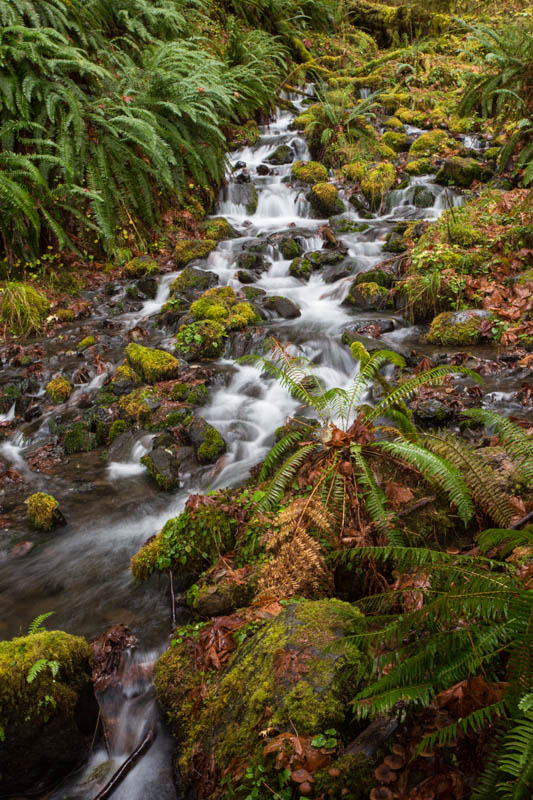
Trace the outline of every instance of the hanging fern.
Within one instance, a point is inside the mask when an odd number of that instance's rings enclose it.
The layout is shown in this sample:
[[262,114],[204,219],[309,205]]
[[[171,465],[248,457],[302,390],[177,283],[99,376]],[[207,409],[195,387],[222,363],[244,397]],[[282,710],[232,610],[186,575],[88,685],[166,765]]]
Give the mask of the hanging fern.
[[45,612],[34,619],[30,624],[28,628],[28,635],[33,635],[40,632],[44,629],[43,625],[44,621],[50,617],[55,612]]

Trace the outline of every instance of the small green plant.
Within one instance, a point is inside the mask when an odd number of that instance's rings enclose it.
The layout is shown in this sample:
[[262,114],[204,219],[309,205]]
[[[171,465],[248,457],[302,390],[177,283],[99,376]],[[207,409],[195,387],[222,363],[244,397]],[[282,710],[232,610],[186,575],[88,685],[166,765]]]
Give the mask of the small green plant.
[[41,632],[45,629],[43,623],[55,612],[46,612],[36,617],[30,624],[28,628],[28,635],[34,635]]

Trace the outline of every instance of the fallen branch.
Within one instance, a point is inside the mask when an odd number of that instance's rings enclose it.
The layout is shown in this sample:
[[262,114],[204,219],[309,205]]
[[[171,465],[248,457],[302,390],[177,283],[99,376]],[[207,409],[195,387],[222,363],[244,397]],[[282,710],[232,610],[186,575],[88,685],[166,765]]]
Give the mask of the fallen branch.
[[407,508],[397,512],[396,516],[401,517],[406,515],[432,502],[436,499],[436,496],[428,496],[420,500],[413,505]]
[[518,530],[529,522],[533,520],[533,511],[530,511],[529,513],[517,522],[510,526],[510,530]]
[[169,571],[169,581],[171,600],[171,604],[172,622],[173,630],[176,626],[176,607],[174,590],[173,581],[173,576],[171,568]]
[[151,729],[140,744],[119,768],[103,788],[93,800],[107,800],[118,787],[140,759],[149,749],[153,743],[156,737],[155,729]]

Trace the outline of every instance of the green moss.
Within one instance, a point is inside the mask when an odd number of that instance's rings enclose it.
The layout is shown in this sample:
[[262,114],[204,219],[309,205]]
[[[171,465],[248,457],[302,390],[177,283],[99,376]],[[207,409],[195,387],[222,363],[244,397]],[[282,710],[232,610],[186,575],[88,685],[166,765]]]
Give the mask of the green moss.
[[145,381],[152,384],[160,381],[169,380],[179,375],[180,367],[178,360],[171,354],[163,350],[148,348],[132,342],[126,347],[125,354],[130,365],[139,376]]
[[362,161],[358,161],[346,165],[342,168],[342,172],[347,179],[355,183],[360,183],[364,176],[368,168],[367,164]]
[[410,146],[410,139],[406,134],[392,131],[389,131],[383,134],[382,139],[383,143],[397,153],[407,151]]
[[296,161],[292,167],[292,175],[295,179],[311,185],[321,182],[327,181],[328,173],[327,168],[318,162],[312,161],[308,162],[302,161]]
[[122,433],[128,429],[128,426],[125,420],[115,420],[112,424],[109,431],[108,440],[110,444]]
[[459,314],[456,312],[443,312],[436,317],[431,324],[430,330],[426,338],[429,343],[444,346],[469,345],[479,344],[482,337],[480,330],[481,323],[484,321],[480,316],[464,311]]
[[47,298],[30,285],[18,282],[10,282],[0,288],[0,320],[5,323],[11,333],[15,335],[24,335],[40,331],[44,320],[49,312],[51,304]]
[[150,453],[149,453],[141,457],[140,462],[143,466],[145,466],[150,477],[155,480],[159,488],[164,491],[171,491],[175,489],[179,486],[179,477],[177,473],[172,474],[170,470],[164,473],[160,472],[157,467],[156,463]]
[[[284,259],[291,260],[301,255],[303,251],[302,246],[298,240],[291,237],[284,237],[279,244],[281,253]],[[245,294],[246,298],[249,300],[255,298]]]
[[124,271],[129,278],[151,277],[159,272],[159,266],[156,261],[148,256],[139,256],[126,263],[124,267]]
[[111,381],[112,386],[126,385],[130,384],[137,385],[141,383],[141,379],[133,369],[127,364],[121,364],[116,368]]
[[249,120],[245,125],[239,126],[227,126],[225,130],[229,143],[229,150],[236,150],[248,146],[254,146],[258,141],[260,137],[260,132],[257,123],[253,120]]
[[439,183],[446,185],[455,185],[465,188],[469,188],[474,181],[482,179],[487,175],[481,163],[472,158],[462,158],[457,156],[448,159],[437,173],[435,180]]
[[171,294],[189,294],[191,290],[202,291],[208,288],[209,283],[212,276],[208,272],[191,268],[184,268],[173,282],[170,287]]
[[98,444],[98,437],[88,429],[87,424],[81,420],[73,423],[69,429],[63,434],[63,446],[66,454],[71,455],[80,452],[88,452],[94,449]]
[[234,518],[220,508],[216,501],[182,513],[168,521],[156,537],[148,541],[131,560],[130,567],[133,574],[139,580],[145,579],[155,571],[165,571],[172,567],[186,568],[190,572],[198,572],[216,562],[221,554],[228,552],[234,547],[237,522]]
[[60,404],[66,402],[70,397],[72,390],[72,385],[66,376],[59,376],[53,379],[46,385],[46,393],[48,398],[53,404]]
[[[342,638],[348,627],[345,614],[351,607],[337,600],[301,601],[288,607],[276,617],[260,624],[255,632],[240,645],[224,672],[215,681],[194,669],[193,642],[186,636],[158,660],[155,671],[155,683],[160,703],[166,711],[173,729],[182,740],[180,767],[185,779],[195,782],[191,770],[195,745],[214,758],[215,766],[221,770],[240,757],[262,763],[275,782],[274,760],[261,757],[264,746],[259,734],[264,727],[265,713],[268,708],[269,726],[280,732],[297,730],[300,735],[315,735],[331,727],[340,728],[349,713],[344,694],[349,683],[352,693],[366,662],[366,656]],[[281,659],[290,653],[301,659],[302,668],[290,682],[278,667]],[[197,715],[191,715],[195,687],[201,684],[205,687],[205,700]],[[242,784],[234,785],[235,798],[244,798],[248,792],[246,778]],[[351,623],[353,630],[362,628],[365,620],[355,611]],[[326,650],[335,641],[340,642],[334,650]]]
[[[40,735],[44,733],[42,725],[51,725],[54,718],[73,717],[79,693],[88,683],[92,650],[84,639],[59,631],[42,631],[34,634],[0,642],[0,717],[6,741],[2,748],[7,747],[19,735],[23,736],[31,730]],[[57,663],[57,673],[55,677],[50,666],[44,666],[31,682],[27,679],[31,669],[40,661]],[[53,698],[53,702],[46,701],[46,697]]]
[[484,151],[483,155],[486,160],[493,161],[498,159],[501,152],[501,147],[491,147]]
[[446,132],[438,129],[434,129],[420,135],[412,144],[410,148],[410,153],[416,155],[431,155],[435,153],[443,152],[450,144],[449,138]]
[[217,321],[211,320],[202,320],[189,324],[182,325],[175,339],[177,353],[188,360],[216,358],[221,356],[223,348],[223,341],[227,334],[224,325]]
[[217,217],[204,221],[200,227],[201,232],[206,239],[216,241],[216,242],[229,239],[234,238],[238,235],[236,231],[224,217]]
[[147,421],[151,415],[152,410],[149,399],[154,397],[154,390],[150,388],[141,387],[118,399],[118,405],[120,413],[129,421],[140,423]]
[[54,312],[54,316],[61,322],[68,322],[73,321],[74,317],[74,313],[69,309],[60,308]]
[[219,288],[214,288],[207,291],[195,302],[190,306],[190,311],[197,320],[214,320],[221,324],[225,330],[244,329],[247,325],[257,322],[259,318],[250,303],[240,301],[236,296],[232,287],[227,286]]
[[389,163],[385,162],[378,165],[367,174],[361,182],[361,189],[372,209],[376,210],[380,208],[386,194],[392,187],[395,181],[396,175],[394,166]]
[[199,405],[207,402],[209,395],[208,389],[205,384],[198,384],[190,385],[186,383],[177,383],[172,387],[171,394],[172,400],[189,403],[193,405]]
[[199,461],[205,464],[214,463],[226,450],[226,443],[218,431],[213,427],[209,425],[206,430],[204,442],[196,449],[196,454]]
[[217,244],[216,240],[208,239],[197,240],[195,239],[183,239],[176,243],[174,254],[177,267],[185,267],[192,261],[196,259],[204,259],[216,248]]
[[404,171],[411,175],[417,176],[427,174],[432,171],[432,165],[430,159],[417,159],[408,162],[404,167]]
[[91,335],[86,337],[78,342],[77,347],[78,352],[82,352],[95,344],[95,337]]
[[36,492],[26,499],[27,511],[28,518],[33,527],[40,530],[49,530],[56,524],[60,517],[58,501],[51,495],[41,492]]
[[338,189],[332,184],[324,182],[319,182],[312,186],[310,194],[310,198],[311,206],[314,212],[322,216],[327,217],[341,213],[344,209],[343,203],[338,196]]

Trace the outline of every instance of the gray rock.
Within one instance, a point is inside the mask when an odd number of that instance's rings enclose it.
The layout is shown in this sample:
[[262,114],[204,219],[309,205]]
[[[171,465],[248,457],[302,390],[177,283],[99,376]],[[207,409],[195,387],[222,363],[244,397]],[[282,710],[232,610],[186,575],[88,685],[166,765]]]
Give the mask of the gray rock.
[[292,319],[301,316],[301,312],[297,305],[290,299],[282,296],[270,296],[263,301],[263,307],[286,319]]

